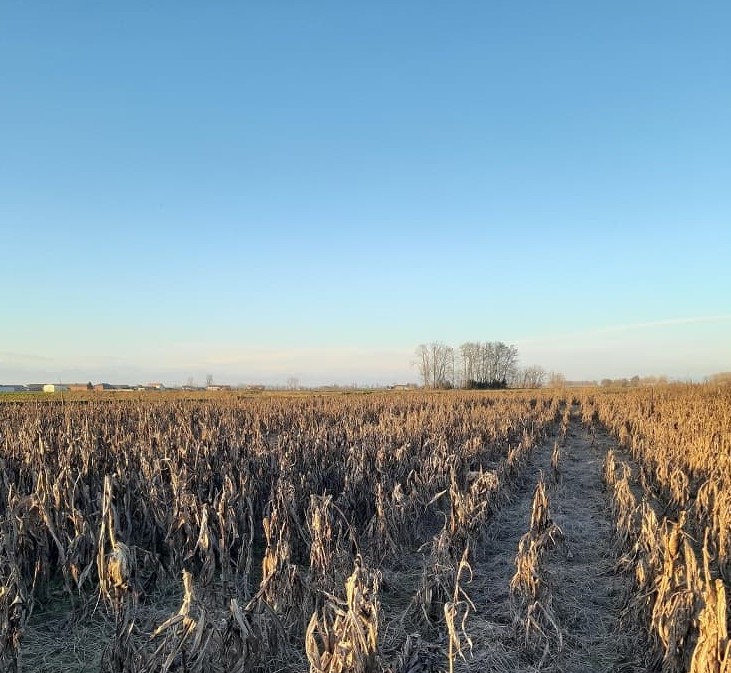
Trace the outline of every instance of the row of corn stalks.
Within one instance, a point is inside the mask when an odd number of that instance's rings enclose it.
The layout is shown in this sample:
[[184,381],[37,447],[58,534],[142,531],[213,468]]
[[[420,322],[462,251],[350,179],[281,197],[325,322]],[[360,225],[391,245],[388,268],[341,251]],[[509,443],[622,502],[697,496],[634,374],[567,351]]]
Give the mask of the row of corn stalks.
[[[595,395],[584,405],[596,419],[611,430],[636,463],[639,484],[664,518],[680,527],[680,538],[687,541],[696,558],[688,561],[688,576],[693,578],[692,568],[697,559],[702,559],[701,583],[695,585],[695,594],[702,593],[706,602],[719,606],[716,621],[725,623],[719,638],[722,643],[731,623],[731,612],[725,602],[725,594],[731,590],[731,388],[714,385],[672,385],[663,387],[639,389],[625,394],[607,392]],[[723,654],[710,658],[709,670],[716,670],[724,660]],[[707,629],[714,630],[706,617]]]
[[[550,510],[549,488],[541,472],[533,494],[529,529],[520,539],[515,560],[516,570],[510,582],[511,611],[513,616],[513,630],[518,641],[534,657],[540,656],[538,666],[539,670],[549,657],[558,655],[563,646],[563,634],[552,605],[551,579],[546,568],[546,554],[564,541],[563,532],[553,520]],[[557,438],[554,442],[551,458],[550,487],[558,487],[561,483],[561,448],[566,443],[572,409],[567,405],[563,410]]]
[[731,387],[670,385],[665,387],[640,389],[629,392],[607,392],[595,394],[584,402],[585,415],[593,417],[614,433],[623,448],[629,452],[640,468],[639,478],[644,488],[654,494],[663,504],[666,514],[677,519],[682,513],[686,518],[686,528],[698,541],[703,540],[708,530],[708,543],[714,568],[725,581],[727,589],[731,586]]
[[692,536],[685,510],[677,516],[658,516],[657,505],[652,493],[643,491],[634,484],[629,464],[617,458],[613,450],[607,454],[604,467],[604,480],[609,492],[615,523],[620,565],[633,579],[632,591],[626,597],[625,615],[645,631],[650,647],[649,669],[670,673],[729,673],[731,669],[731,641],[728,635],[728,614],[724,581],[712,570],[715,546],[711,543],[712,529],[707,528],[701,542]]
[[[515,562],[516,570],[510,582],[511,608],[513,615],[513,627],[518,640],[532,656],[540,655],[539,670],[550,656],[554,657],[561,651],[563,644],[562,631],[552,605],[552,594],[551,579],[546,569],[546,554],[563,541],[563,533],[553,520],[550,511],[549,491],[542,473],[534,490],[529,530],[520,539]],[[560,447],[558,441],[554,446],[552,457],[552,473],[557,480],[559,472]]]

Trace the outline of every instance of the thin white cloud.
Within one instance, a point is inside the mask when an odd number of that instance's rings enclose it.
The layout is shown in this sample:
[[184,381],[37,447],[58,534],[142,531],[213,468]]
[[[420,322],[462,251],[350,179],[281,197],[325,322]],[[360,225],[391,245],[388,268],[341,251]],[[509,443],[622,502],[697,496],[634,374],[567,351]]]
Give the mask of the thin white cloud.
[[653,321],[607,325],[600,327],[557,334],[546,336],[530,337],[519,339],[515,342],[517,345],[572,340],[595,336],[640,331],[668,327],[731,322],[731,313],[712,316],[699,316],[672,318]]
[[701,378],[705,375],[728,368],[731,358],[731,340],[727,335],[726,323],[731,323],[731,315],[682,317],[634,323],[609,325],[597,328],[527,339],[516,342],[523,358],[540,363],[545,367],[566,373],[571,378],[592,378],[661,374],[683,378]]
[[0,362],[4,364],[20,365],[24,365],[28,364],[32,365],[40,363],[48,363],[53,361],[53,358],[36,354],[22,353],[6,351],[0,351]]

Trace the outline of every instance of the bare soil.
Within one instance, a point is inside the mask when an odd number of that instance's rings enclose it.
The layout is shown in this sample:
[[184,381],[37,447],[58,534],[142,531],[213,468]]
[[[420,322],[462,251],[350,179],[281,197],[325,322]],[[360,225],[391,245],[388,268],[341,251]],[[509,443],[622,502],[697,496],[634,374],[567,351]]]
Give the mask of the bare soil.
[[[617,572],[613,544],[613,524],[602,480],[602,466],[607,450],[616,446],[616,442],[599,428],[592,437],[574,412],[565,438],[561,441],[558,483],[553,483],[550,464],[553,439],[536,449],[522,485],[516,492],[513,501],[496,513],[488,525],[487,540],[474,565],[474,580],[467,590],[477,609],[468,629],[474,640],[473,660],[465,663],[469,671],[560,671],[564,673],[644,671],[639,654],[632,651],[637,638],[620,624],[625,578]],[[563,533],[565,539],[548,553],[545,562],[552,593],[552,607],[562,634],[563,646],[546,657],[541,653],[531,655],[525,648],[514,628],[510,605],[509,582],[514,573],[519,540],[529,529],[533,493],[541,472],[548,485],[551,516]]]

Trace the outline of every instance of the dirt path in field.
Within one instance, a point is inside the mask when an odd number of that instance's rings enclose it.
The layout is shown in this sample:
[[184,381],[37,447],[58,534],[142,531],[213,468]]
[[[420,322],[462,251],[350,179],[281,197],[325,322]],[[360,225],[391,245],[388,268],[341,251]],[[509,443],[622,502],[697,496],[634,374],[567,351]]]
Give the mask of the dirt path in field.
[[[561,446],[560,468],[561,478],[559,484],[551,484],[551,454],[555,437],[537,448],[522,485],[516,492],[514,501],[496,514],[488,526],[487,541],[475,561],[473,582],[467,589],[477,609],[467,629],[474,641],[473,660],[468,660],[469,671],[559,671],[566,673],[636,672],[644,669],[632,660],[632,634],[621,633],[618,622],[621,609],[624,578],[616,573],[612,547],[613,526],[601,478],[603,460],[607,450],[617,444],[599,428],[593,441],[575,411]],[[544,658],[541,653],[532,655],[513,634],[509,584],[515,570],[515,559],[520,538],[529,529],[533,493],[541,471],[549,488],[548,494],[552,518],[563,532],[565,542],[548,551],[544,563],[551,588],[553,612],[562,632],[563,643]]]

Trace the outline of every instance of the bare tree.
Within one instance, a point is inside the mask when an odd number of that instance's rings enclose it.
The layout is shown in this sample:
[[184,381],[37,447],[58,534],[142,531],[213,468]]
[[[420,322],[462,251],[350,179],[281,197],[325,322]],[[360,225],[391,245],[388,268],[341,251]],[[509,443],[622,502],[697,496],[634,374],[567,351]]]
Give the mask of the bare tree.
[[430,384],[432,379],[432,362],[430,354],[430,350],[427,344],[420,344],[416,349],[415,353],[417,358],[415,363],[422,381],[423,386],[427,388]]
[[478,381],[480,369],[480,352],[481,344],[478,342],[465,342],[459,348],[461,364],[461,385],[465,386],[471,381]]
[[298,390],[300,386],[300,382],[298,378],[293,376],[292,376],[287,379],[287,388],[290,390]]
[[492,380],[509,382],[514,377],[517,370],[518,362],[518,351],[516,346],[512,345],[507,345],[502,342],[493,343],[494,363],[494,368]]
[[453,348],[441,342],[430,342],[432,343],[419,345],[416,350],[417,359],[416,364],[424,386],[430,388],[449,387],[453,386],[455,362]]
[[209,387],[213,385],[214,379],[213,375],[211,374],[207,374],[206,377],[206,387]]
[[525,388],[539,388],[543,386],[546,380],[547,374],[545,370],[540,365],[532,365],[521,369],[518,377],[519,385]]
[[563,373],[557,372],[551,372],[548,376],[548,386],[552,388],[561,388],[565,387],[566,383],[566,378]]

